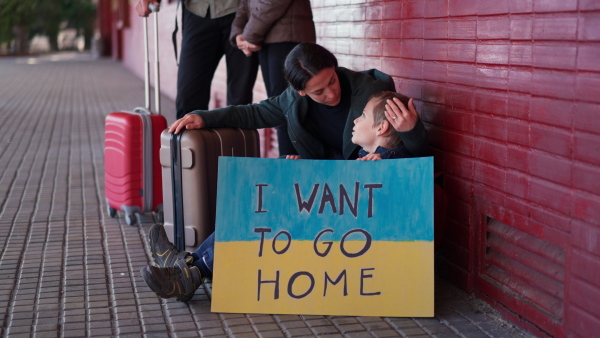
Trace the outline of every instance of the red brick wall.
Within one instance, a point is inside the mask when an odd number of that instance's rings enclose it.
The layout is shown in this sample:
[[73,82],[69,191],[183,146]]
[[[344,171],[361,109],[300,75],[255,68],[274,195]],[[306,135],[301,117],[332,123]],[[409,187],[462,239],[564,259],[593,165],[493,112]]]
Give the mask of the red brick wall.
[[[312,0],[319,42],[337,55],[341,65],[355,70],[377,68],[394,76],[398,90],[416,99],[419,112],[429,130],[436,168],[445,172],[445,185],[448,196],[448,214],[445,234],[438,261],[439,273],[494,305],[504,316],[537,335],[592,337],[600,326],[600,128],[600,2],[592,0],[410,0],[394,1]],[[214,81],[214,98],[222,98],[224,75],[221,69]],[[163,40],[170,56],[169,30]],[[163,74],[175,75],[176,71],[171,64]],[[123,59],[131,68],[135,67],[126,54]],[[264,98],[264,90],[256,95],[257,99]]]
[[600,1],[565,1],[429,0],[381,1],[321,0],[312,1],[320,43],[331,49],[345,66],[355,69],[375,67],[394,76],[398,90],[417,99],[418,109],[429,130],[437,168],[446,172],[445,182],[449,200],[446,230],[439,261],[440,273],[495,305],[508,318],[534,333],[588,337],[596,334],[600,324],[600,216],[600,72]]

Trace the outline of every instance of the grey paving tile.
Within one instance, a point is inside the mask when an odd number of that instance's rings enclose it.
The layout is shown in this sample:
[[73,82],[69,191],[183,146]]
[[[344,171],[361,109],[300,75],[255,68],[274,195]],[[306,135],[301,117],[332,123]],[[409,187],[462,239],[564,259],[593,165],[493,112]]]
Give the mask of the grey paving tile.
[[114,336],[114,332],[109,328],[100,328],[96,329],[92,329],[88,331],[90,337],[103,337]]
[[36,327],[39,326],[50,325],[50,324],[55,326],[59,323],[59,319],[55,317],[50,317],[52,318],[38,318],[35,323],[36,323]]
[[11,337],[17,337],[21,338],[21,337],[23,338],[32,336],[29,334],[31,333],[11,333]]
[[455,330],[459,332],[481,332],[481,330],[476,326],[471,323],[467,322],[465,323],[456,324],[452,324],[448,325],[450,326]]
[[325,318],[321,318],[307,319],[305,317],[305,321],[309,327],[329,326],[332,326],[333,324],[332,322]]
[[454,334],[454,331],[445,326],[440,324],[441,325],[433,325],[423,326],[423,329],[429,334],[439,335],[442,334]]
[[119,327],[115,330],[117,331],[119,335],[129,334],[136,333],[140,334],[142,333],[142,329],[140,326],[134,325],[136,326],[127,326]]
[[55,328],[52,330],[44,331],[46,330],[39,330],[36,327],[36,329],[35,337],[45,338],[49,338],[60,337],[60,335],[57,329]]
[[259,331],[260,335],[264,338],[274,338],[283,337],[287,337],[284,332],[273,330],[275,331]]
[[304,336],[308,336],[313,334],[311,330],[310,329],[306,327],[307,328],[295,328],[287,330],[286,331],[293,337]]
[[380,321],[376,321],[366,322],[362,324],[369,330],[383,329],[387,329],[391,327],[390,326],[387,322],[383,320],[378,320]]
[[195,331],[197,330],[196,323],[192,321],[183,321],[185,322],[174,323],[172,324],[173,330],[177,332],[186,331]]
[[338,334],[340,333],[340,330],[336,327],[330,324],[331,325],[323,326],[315,326],[311,327],[311,331],[317,335],[321,335]]
[[223,321],[224,325],[231,326],[248,325],[249,323],[248,319],[245,317],[238,317],[240,318],[236,318],[226,319]]
[[254,324],[265,323],[274,323],[275,321],[273,317],[269,315],[249,315],[248,318],[249,321]]
[[85,330],[64,330],[63,333],[63,337],[81,337],[85,336]]
[[222,324],[220,320],[207,320],[203,321],[199,321],[198,324],[201,330],[212,328],[221,328],[222,326]]
[[259,324],[255,324],[254,326],[256,330],[260,332],[267,331],[275,331],[280,330],[280,328],[277,324],[273,323],[261,323]]
[[362,338],[373,337],[373,336],[370,332],[366,331],[362,331],[358,332],[351,332],[344,335],[344,337],[353,338]]
[[208,328],[206,329],[202,329],[200,330],[200,334],[203,336],[209,337],[216,336],[223,336],[225,335],[225,331],[221,328]]
[[237,326],[228,326],[226,330],[237,336],[244,333],[254,333],[252,326],[246,325],[241,325]]
[[158,324],[144,325],[144,333],[149,333],[168,332],[168,328],[163,322],[162,324]]
[[178,338],[193,337],[201,337],[201,335],[197,332],[191,331],[187,331],[189,332],[176,332],[175,331],[174,336]]
[[376,330],[370,331],[371,334],[376,337],[401,337],[401,336],[397,331],[390,329],[386,329],[388,330]]
[[305,322],[299,319],[297,320],[281,322],[280,324],[283,328],[288,330],[296,328],[307,328],[307,326]]
[[395,318],[387,318],[387,321],[392,325],[398,328],[413,327],[418,327],[418,324],[410,318],[399,318],[393,317]]
[[32,317],[27,319],[14,319],[11,321],[11,325],[14,326],[28,326],[32,325],[33,321]]
[[358,323],[354,324],[349,324],[339,325],[338,328],[341,333],[346,334],[354,332],[363,331],[365,331],[365,327],[362,325]]
[[66,323],[82,323],[87,321],[87,317],[84,313],[79,315],[74,315],[64,316],[63,318],[63,322]]
[[67,322],[62,324],[63,330],[68,331],[72,330],[76,330],[85,331],[86,329],[86,324],[85,322],[81,322],[69,323]]
[[405,335],[409,336],[422,335],[427,335],[427,333],[422,329],[418,327],[413,327],[411,328],[404,328],[400,329],[400,332]]
[[18,320],[31,319],[31,320],[35,317],[35,313],[33,312],[21,312],[17,313],[14,313],[12,316],[12,320]]

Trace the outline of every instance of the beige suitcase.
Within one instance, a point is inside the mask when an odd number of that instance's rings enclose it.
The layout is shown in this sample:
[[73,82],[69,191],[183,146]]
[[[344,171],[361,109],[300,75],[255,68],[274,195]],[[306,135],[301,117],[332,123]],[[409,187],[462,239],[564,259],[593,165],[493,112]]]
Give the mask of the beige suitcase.
[[221,156],[260,157],[258,132],[254,129],[224,128],[211,129],[185,130],[178,134],[171,134],[165,131],[161,134],[160,162],[162,167],[164,224],[165,229],[172,243],[180,250],[194,251],[214,230],[215,224],[218,159]]

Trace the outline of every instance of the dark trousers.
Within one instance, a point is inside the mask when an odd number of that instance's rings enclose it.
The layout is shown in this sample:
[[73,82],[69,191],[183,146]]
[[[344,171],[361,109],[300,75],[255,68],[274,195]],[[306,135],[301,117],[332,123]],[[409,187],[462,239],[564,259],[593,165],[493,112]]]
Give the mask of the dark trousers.
[[[268,97],[277,96],[281,94],[288,86],[287,82],[284,75],[284,62],[288,54],[298,44],[293,42],[285,42],[281,43],[263,44],[261,49],[258,53],[259,61]],[[276,127],[279,150],[279,155],[292,155],[297,153],[289,138],[286,124]]]
[[204,240],[201,244],[192,254],[194,261],[192,265],[197,267],[202,273],[203,277],[207,277],[212,278],[213,273],[214,257],[214,237],[215,233],[213,232],[208,238]]
[[176,110],[178,119],[194,110],[207,110],[210,99],[210,87],[215,72],[221,58],[225,55],[227,67],[227,105],[234,105],[247,104],[252,102],[252,92],[256,78],[258,66],[257,56],[247,57],[238,49],[230,44],[229,39],[231,25],[236,13],[211,20],[210,16],[203,18],[192,13],[183,6],[182,27],[182,37],[177,84]]

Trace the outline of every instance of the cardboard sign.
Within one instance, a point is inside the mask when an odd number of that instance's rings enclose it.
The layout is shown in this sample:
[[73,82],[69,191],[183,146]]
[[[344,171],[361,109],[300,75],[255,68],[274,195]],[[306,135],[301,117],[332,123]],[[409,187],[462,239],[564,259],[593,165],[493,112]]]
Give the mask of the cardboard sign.
[[221,157],[219,163],[212,312],[284,314],[419,317],[434,316],[433,172],[432,157],[368,162],[357,161],[293,160]]

